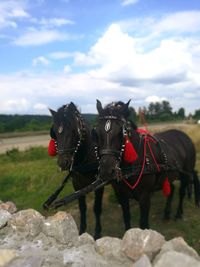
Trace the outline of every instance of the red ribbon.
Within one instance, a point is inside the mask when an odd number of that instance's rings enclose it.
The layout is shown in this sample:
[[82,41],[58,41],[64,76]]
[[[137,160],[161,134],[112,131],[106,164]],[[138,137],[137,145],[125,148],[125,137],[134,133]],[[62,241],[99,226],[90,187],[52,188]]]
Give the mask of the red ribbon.
[[48,148],[48,152],[49,156],[56,156],[57,154],[56,143],[54,139],[51,139],[49,142]]
[[168,178],[167,176],[163,183],[163,189],[162,187],[163,195],[167,197],[170,195],[171,191],[171,190],[170,184]]
[[137,153],[134,148],[128,137],[126,135],[125,139],[126,137],[125,141],[124,156],[124,160],[129,163],[132,164],[138,157]]

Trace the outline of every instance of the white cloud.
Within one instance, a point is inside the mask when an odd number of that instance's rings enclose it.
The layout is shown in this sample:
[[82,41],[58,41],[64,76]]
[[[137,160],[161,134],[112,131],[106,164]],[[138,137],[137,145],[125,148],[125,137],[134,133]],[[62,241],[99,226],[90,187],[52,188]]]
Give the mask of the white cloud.
[[38,57],[34,59],[33,60],[33,66],[35,66],[39,64],[45,65],[46,66],[50,64],[49,60],[43,56],[39,56],[41,57]]
[[27,99],[23,98],[17,98],[15,99],[8,99],[5,101],[0,101],[0,112],[3,113],[26,113],[28,110],[30,106],[29,105],[29,101]]
[[195,33],[200,31],[200,11],[182,11],[174,13],[170,13],[165,15],[158,16],[138,17],[121,21],[119,23],[123,30],[131,33],[132,31],[138,37],[142,36],[146,38],[158,38],[162,34],[167,33],[171,35],[177,34],[188,33]]
[[39,112],[40,112],[43,111],[41,112],[45,111],[45,113],[48,109],[47,105],[42,103],[37,103],[33,105],[33,109]]
[[[105,104],[112,101],[119,100],[126,101],[131,98],[133,99],[132,103],[134,107],[143,106],[145,102],[160,101],[167,99],[176,110],[183,106],[190,112],[199,107],[200,91],[200,55],[199,37],[195,36],[193,29],[188,36],[186,31],[182,37],[178,34],[183,28],[180,23],[173,27],[173,23],[167,27],[165,21],[171,16],[175,24],[176,16],[171,14],[160,19],[156,18],[149,19],[150,23],[144,22],[147,26],[145,29],[146,33],[145,38],[136,34],[127,27],[127,31],[122,27],[123,23],[116,23],[109,26],[105,32],[85,54],[81,51],[72,53],[57,51],[35,59],[35,65],[40,64],[48,64],[48,59],[64,59],[73,58],[73,70],[67,61],[62,66],[63,70],[59,72],[47,72],[38,74],[32,73],[19,73],[0,76],[0,89],[2,97],[1,104],[6,103],[10,98],[11,94],[15,100],[25,98],[30,104],[32,112],[39,112],[36,107],[38,103],[56,108],[69,101],[73,101],[78,105],[82,107],[82,112],[96,112],[95,103],[97,97]],[[68,36],[62,36],[56,31],[33,30],[18,39],[18,45],[37,45],[47,43],[56,40],[62,40]],[[197,32],[198,19],[196,15],[195,21],[188,24],[195,26]],[[76,68],[81,73],[72,73]],[[155,33],[152,33],[152,29],[155,29]],[[189,30],[189,26],[184,27]],[[184,18],[179,16],[180,20]],[[167,35],[163,34],[167,31]],[[59,62],[51,62],[58,64]]]
[[75,56],[71,53],[61,51],[57,51],[57,52],[50,53],[48,56],[53,59],[64,59]]
[[168,99],[164,98],[166,97],[161,97],[153,95],[151,96],[149,96],[144,100],[149,103],[151,102],[155,103],[156,102],[161,102]]
[[127,6],[133,4],[137,4],[135,3],[139,2],[139,0],[122,0],[122,4],[123,6]]
[[1,1],[0,4],[0,12],[1,16],[0,21],[0,28],[10,27],[17,28],[17,20],[20,19],[28,18],[30,16],[26,11],[27,5],[26,1],[17,1],[11,0],[9,1]]
[[70,73],[71,71],[71,67],[69,65],[65,65],[64,68],[64,73]]
[[21,46],[36,46],[45,44],[56,41],[62,41],[66,40],[70,38],[67,34],[63,33],[53,30],[31,30],[30,32],[26,33],[18,38],[14,41],[14,44]]
[[186,11],[184,12],[179,12],[171,14],[168,15],[164,17],[159,21],[156,22],[153,28],[154,28],[154,31],[161,32],[166,32],[173,31],[181,33],[186,32],[191,32],[189,33],[195,32],[199,32],[200,30],[200,11]]
[[11,10],[11,11],[8,15],[10,16],[8,17],[21,18],[27,18],[31,16],[24,10],[22,9],[15,9]]
[[39,23],[44,26],[49,27],[47,28],[54,27],[58,27],[66,25],[70,25],[74,24],[74,21],[63,18],[52,18],[48,19],[44,18],[42,19],[41,19]]

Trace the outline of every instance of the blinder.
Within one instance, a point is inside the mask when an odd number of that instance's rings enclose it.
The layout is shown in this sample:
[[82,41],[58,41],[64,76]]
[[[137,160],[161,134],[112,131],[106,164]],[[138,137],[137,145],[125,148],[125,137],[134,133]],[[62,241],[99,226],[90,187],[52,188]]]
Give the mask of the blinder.
[[[112,127],[112,121],[115,120],[122,122],[122,143],[121,148],[118,152],[118,150],[110,149],[111,148],[102,149],[98,150],[98,148],[96,148],[97,154],[97,158],[98,158],[105,155],[110,155],[115,157],[120,161],[124,151],[126,136],[128,135],[128,131],[127,122],[123,117],[119,117],[110,115],[108,116],[103,116],[99,117],[99,120],[106,120],[105,127],[106,128],[104,128],[107,135],[108,135]],[[92,137],[95,143],[97,144],[98,142],[98,136],[96,131],[97,130],[93,128],[91,132]]]

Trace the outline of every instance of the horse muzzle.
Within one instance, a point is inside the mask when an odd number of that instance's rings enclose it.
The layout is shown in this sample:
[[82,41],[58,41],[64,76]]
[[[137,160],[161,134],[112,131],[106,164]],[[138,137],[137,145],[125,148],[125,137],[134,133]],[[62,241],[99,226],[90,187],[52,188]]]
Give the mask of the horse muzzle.
[[72,157],[70,157],[66,155],[58,155],[58,165],[61,169],[61,171],[68,170],[70,169],[72,162]]
[[115,157],[113,156],[108,155],[106,156],[102,156],[100,160],[99,171],[100,180],[101,178],[103,181],[112,180],[110,179],[115,179],[119,180],[121,175],[121,168],[120,170],[119,165]]

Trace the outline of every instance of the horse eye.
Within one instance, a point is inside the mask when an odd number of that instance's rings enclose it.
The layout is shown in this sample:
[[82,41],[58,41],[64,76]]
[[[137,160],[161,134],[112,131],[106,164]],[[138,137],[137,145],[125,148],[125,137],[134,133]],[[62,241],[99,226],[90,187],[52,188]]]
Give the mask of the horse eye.
[[63,131],[63,125],[61,124],[58,129],[58,133],[61,134]]

